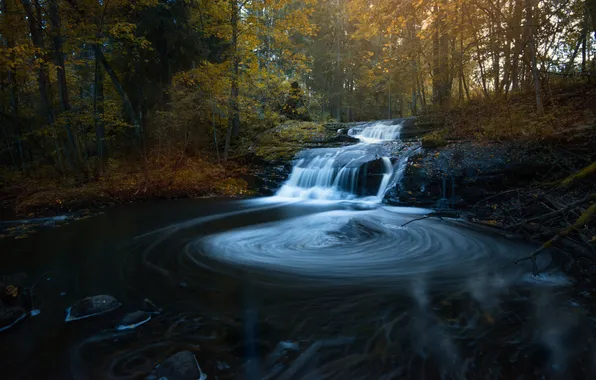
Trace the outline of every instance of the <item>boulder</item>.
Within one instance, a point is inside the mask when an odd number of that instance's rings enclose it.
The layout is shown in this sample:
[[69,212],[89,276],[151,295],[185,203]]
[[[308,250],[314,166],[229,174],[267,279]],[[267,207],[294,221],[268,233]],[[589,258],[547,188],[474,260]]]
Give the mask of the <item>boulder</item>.
[[173,355],[157,366],[151,374],[147,378],[147,380],[198,380],[204,380],[208,378],[202,371],[193,353],[189,351],[182,351]]
[[14,326],[24,319],[28,314],[24,308],[17,306],[12,307],[8,307],[0,306],[0,332],[7,330]]
[[75,303],[66,310],[67,315],[66,316],[65,322],[69,322],[105,314],[118,308],[122,305],[116,298],[108,295],[98,295],[96,296],[86,298]]
[[137,312],[130,313],[124,316],[120,323],[116,328],[118,330],[125,330],[134,329],[150,321],[152,317],[150,314],[144,311],[135,311]]

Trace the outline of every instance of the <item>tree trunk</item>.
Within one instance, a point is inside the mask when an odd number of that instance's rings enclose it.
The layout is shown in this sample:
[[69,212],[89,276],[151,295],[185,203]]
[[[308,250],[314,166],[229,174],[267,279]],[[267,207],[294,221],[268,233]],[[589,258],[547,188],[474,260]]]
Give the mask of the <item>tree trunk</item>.
[[108,157],[108,151],[105,136],[105,128],[103,120],[104,108],[104,83],[103,85],[104,78],[102,68],[101,56],[95,50],[95,64],[94,87],[94,119],[96,135],[98,160],[98,169],[99,175],[103,175]]
[[336,98],[337,102],[336,107],[336,118],[338,122],[341,122],[341,103],[342,87],[341,64],[341,49],[340,38],[341,24],[340,15],[341,9],[339,0],[337,0],[337,15],[336,38],[337,49],[336,54]]
[[50,0],[49,6],[51,23],[52,25],[52,35],[54,46],[54,54],[58,83],[58,89],[60,101],[61,111],[66,111],[70,109],[67,87],[64,56],[62,46],[63,45],[61,31],[61,23],[58,5],[56,0]]
[[[10,114],[17,118],[18,115],[19,102],[18,95],[18,85],[16,77],[16,73],[14,69],[9,66],[7,75],[8,77],[8,83],[9,95],[10,99],[9,110]],[[13,9],[9,9],[8,0],[4,0],[2,10],[6,18],[4,23],[7,23],[7,29],[10,30],[13,26],[11,22],[13,18],[11,14],[16,11]],[[6,36],[6,45],[9,50],[15,48],[15,43],[13,38],[8,32]],[[13,51],[10,58],[11,62],[14,62],[15,58],[15,55]]]
[[544,108],[542,100],[540,78],[537,65],[537,60],[535,48],[534,28],[533,5],[533,0],[526,0],[526,22],[528,27],[529,47],[529,51],[531,62],[531,68],[534,84],[536,103],[536,108],[539,115],[544,114]]
[[522,0],[515,0],[512,25],[512,38],[514,42],[511,70],[511,91],[518,91],[520,86],[519,83],[520,76],[519,67],[519,62],[524,46],[522,35],[523,36],[521,24],[523,13],[523,7]]
[[433,92],[432,94],[433,102],[440,103],[440,67],[439,69],[440,61],[440,31],[439,33],[440,26],[440,22],[439,7],[436,1],[433,8],[434,17],[432,36],[432,84]]
[[224,162],[227,163],[231,144],[231,138],[238,135],[240,120],[239,115],[239,106],[238,102],[239,94],[239,51],[238,53],[239,22],[240,10],[237,0],[230,0],[231,12],[232,42],[233,55],[232,60],[232,65],[231,88],[229,104],[229,124],[225,142],[224,155]]
[[[582,36],[581,35],[582,43],[582,59],[581,68],[582,76],[586,74],[587,51],[588,41],[588,30],[589,18],[590,18],[588,5],[586,2],[585,8],[585,12],[583,21]],[[596,26],[596,19],[594,22]]]
[[[13,129],[18,150],[21,169],[24,175],[26,172],[26,165],[23,152],[21,138],[21,124],[19,116],[19,106],[18,87],[16,70],[9,66],[7,76],[10,101],[9,108],[9,114],[13,117],[14,123]],[[2,10],[5,16],[5,21],[7,24],[8,30],[13,27],[12,22],[14,9],[9,7],[8,0],[4,0]],[[9,50],[15,47],[15,43],[10,33],[7,33],[6,38],[6,45]],[[13,52],[10,58],[11,62],[15,62],[15,56]]]
[[140,124],[133,107],[132,104],[117,75],[110,65],[98,44],[94,44],[95,55],[99,58],[107,74],[109,75],[116,90],[120,96],[123,103],[124,109],[129,118],[132,123],[136,133],[137,137],[141,138]]
[[[64,55],[62,47],[61,22],[58,5],[56,0],[50,0],[49,6],[50,14],[50,20],[52,28],[52,33],[54,52],[54,59],[56,67],[60,107],[61,112],[69,111],[70,107],[68,94]],[[68,142],[68,149],[73,157],[75,154],[80,163],[82,160],[80,149],[77,149],[72,131],[67,121],[64,126]]]
[[38,87],[41,106],[47,122],[51,125],[54,121],[54,114],[49,97],[49,77],[43,53],[45,51],[41,23],[41,8],[38,0],[34,0],[34,6],[30,0],[21,0],[27,14],[32,41],[34,45],[39,51],[42,56],[38,56],[39,60],[38,77]]
[[165,35],[164,29],[163,22],[161,22],[159,27],[160,33],[159,39],[157,43],[157,50],[159,55],[160,65],[161,86],[162,90],[162,97],[161,101],[164,108],[169,108],[171,101],[170,92],[170,88],[172,80],[171,69],[170,64],[170,60],[168,56],[168,41]]
[[[417,57],[417,53],[413,53],[411,57],[411,102],[410,107],[412,116],[418,114],[417,106],[418,96],[418,87],[417,80],[418,72]],[[410,37],[410,41],[411,45],[416,46],[416,29],[415,25],[413,21],[408,21],[408,33]]]
[[493,84],[495,93],[499,94],[500,90],[500,53],[501,48],[500,45],[501,23],[501,4],[500,0],[496,0],[495,9],[495,18],[494,22],[492,56],[493,54]]
[[445,26],[446,12],[443,8],[439,0],[436,0],[434,9],[435,17],[433,28],[433,89],[434,101],[440,106],[448,105],[450,100],[451,84],[451,79],[449,63],[449,34]]

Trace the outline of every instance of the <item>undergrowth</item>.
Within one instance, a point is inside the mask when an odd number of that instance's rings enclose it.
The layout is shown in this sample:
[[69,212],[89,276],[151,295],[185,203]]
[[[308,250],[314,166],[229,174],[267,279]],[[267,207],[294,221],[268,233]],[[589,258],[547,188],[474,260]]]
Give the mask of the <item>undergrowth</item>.
[[15,197],[13,204],[17,214],[31,216],[50,214],[74,210],[79,208],[113,204],[129,201],[157,198],[173,198],[215,196],[235,196],[248,194],[247,183],[239,177],[244,173],[244,168],[229,166],[227,170],[222,166],[199,157],[173,158],[153,158],[145,160],[145,165],[140,166],[135,163],[130,163],[123,159],[110,159],[103,176],[85,179],[77,179],[70,177],[60,178],[49,168],[43,166],[29,172],[27,177],[13,171],[10,177],[5,178],[10,187],[5,187],[3,193],[12,193]]
[[475,99],[463,105],[455,106],[439,112],[429,112],[421,116],[422,121],[429,121],[439,129],[445,128],[449,139],[467,139],[481,142],[510,141],[535,141],[556,140],[570,138],[581,138],[582,135],[591,133],[594,125],[596,110],[596,90],[594,86],[580,85],[559,87],[548,92],[545,101],[545,112],[541,115],[536,112],[535,99],[532,93],[519,93]]

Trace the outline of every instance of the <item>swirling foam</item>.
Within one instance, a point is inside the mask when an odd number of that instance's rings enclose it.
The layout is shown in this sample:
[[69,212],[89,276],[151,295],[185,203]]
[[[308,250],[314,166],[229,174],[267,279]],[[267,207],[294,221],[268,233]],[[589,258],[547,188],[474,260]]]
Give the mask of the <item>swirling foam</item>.
[[[411,282],[423,279],[442,285],[462,283],[467,279],[480,276],[510,281],[519,280],[528,268],[514,265],[513,260],[532,250],[530,246],[499,237],[485,234],[434,220],[426,220],[413,223],[403,228],[399,226],[417,216],[400,214],[390,210],[379,209],[370,211],[330,211],[283,221],[238,229],[204,237],[192,243],[189,251],[196,261],[204,256],[234,267],[239,267],[252,271],[296,275],[321,280],[345,283],[382,283]],[[540,263],[543,267],[551,259],[546,254]]]

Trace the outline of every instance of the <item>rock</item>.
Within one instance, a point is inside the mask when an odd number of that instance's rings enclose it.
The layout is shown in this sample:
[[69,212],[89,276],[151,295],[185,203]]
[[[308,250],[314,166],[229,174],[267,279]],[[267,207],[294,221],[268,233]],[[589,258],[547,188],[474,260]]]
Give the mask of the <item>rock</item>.
[[167,359],[155,368],[153,372],[147,378],[147,380],[160,380],[164,379],[171,380],[204,380],[208,378],[202,371],[193,353],[189,351],[182,351],[175,354]]
[[16,306],[14,307],[0,307],[0,332],[7,330],[15,325],[22,320],[28,315],[24,308]]
[[218,370],[222,371],[229,370],[231,367],[225,362],[221,361],[217,361],[216,365]]
[[144,311],[135,311],[137,312],[130,313],[124,316],[120,323],[116,328],[118,330],[125,330],[134,329],[150,321],[152,317],[150,314]]
[[89,297],[79,301],[74,304],[66,310],[67,315],[65,321],[68,322],[87,318],[104,314],[114,310],[121,306],[121,303],[114,297],[107,295],[96,295],[98,296]]
[[329,139],[323,142],[326,144],[343,143],[356,144],[360,142],[361,141],[353,137],[346,134],[338,134],[338,135]]

